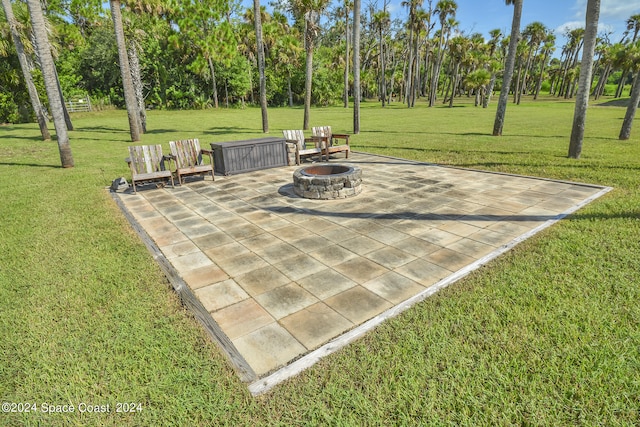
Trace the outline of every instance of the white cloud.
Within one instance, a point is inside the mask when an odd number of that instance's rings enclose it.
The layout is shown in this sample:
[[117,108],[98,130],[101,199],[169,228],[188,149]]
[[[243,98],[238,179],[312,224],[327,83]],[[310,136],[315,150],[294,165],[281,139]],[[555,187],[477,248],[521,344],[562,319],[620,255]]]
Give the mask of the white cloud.
[[[617,20],[623,22],[633,15],[636,14],[640,14],[640,6],[637,1],[629,0],[601,0],[600,19],[611,21]],[[584,19],[586,10],[587,0],[576,0],[573,9],[575,11],[574,18],[577,19]]]
[[[554,29],[555,34],[560,36],[564,36],[568,32],[575,29],[580,28],[585,28],[585,21],[570,21],[560,25]],[[598,26],[598,33],[612,33],[616,30],[612,25],[605,23],[600,22]]]

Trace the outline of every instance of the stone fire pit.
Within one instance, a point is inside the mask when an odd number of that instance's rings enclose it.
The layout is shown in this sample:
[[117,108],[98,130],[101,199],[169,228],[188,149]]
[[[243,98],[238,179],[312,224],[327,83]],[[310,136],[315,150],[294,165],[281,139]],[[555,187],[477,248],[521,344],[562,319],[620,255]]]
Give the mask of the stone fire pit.
[[359,167],[336,164],[325,164],[323,165],[316,165],[299,168],[293,173],[293,186],[295,194],[301,197],[312,199],[337,199],[351,197],[360,193],[362,189],[362,171]]

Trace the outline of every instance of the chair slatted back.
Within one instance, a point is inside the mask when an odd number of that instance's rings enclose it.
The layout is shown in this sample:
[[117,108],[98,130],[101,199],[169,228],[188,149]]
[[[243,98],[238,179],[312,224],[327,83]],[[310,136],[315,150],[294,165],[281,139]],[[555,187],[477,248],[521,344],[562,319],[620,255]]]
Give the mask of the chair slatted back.
[[174,157],[178,168],[187,168],[200,165],[202,164],[202,153],[198,139],[187,139],[185,140],[171,141],[169,142],[171,153]]
[[132,168],[137,174],[152,173],[164,170],[163,154],[161,145],[143,145],[139,146],[128,146],[131,163],[130,162]]
[[318,127],[312,127],[312,135],[314,136],[318,136],[331,139],[332,133],[331,126],[320,126]]
[[283,135],[286,140],[293,140],[297,142],[298,146],[299,149],[302,150],[306,149],[306,146],[304,134],[303,130],[283,130]]

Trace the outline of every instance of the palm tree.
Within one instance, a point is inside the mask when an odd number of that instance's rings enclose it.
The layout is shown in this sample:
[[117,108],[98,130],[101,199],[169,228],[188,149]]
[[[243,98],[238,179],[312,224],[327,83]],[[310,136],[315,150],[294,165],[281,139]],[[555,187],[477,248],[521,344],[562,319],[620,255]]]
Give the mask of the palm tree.
[[620,141],[629,139],[634,118],[637,110],[638,104],[640,101],[640,42],[635,42],[629,49],[628,55],[632,57],[632,61],[635,67],[636,75],[634,80],[629,102],[619,136]]
[[132,76],[130,70],[125,40],[121,12],[121,4],[119,0],[110,0],[111,15],[113,20],[119,59],[121,73],[127,111],[130,129],[131,141],[135,142],[140,140],[140,131],[138,110],[137,105],[137,101],[132,81]]
[[345,22],[345,67],[343,77],[344,86],[343,87],[343,104],[344,108],[348,108],[349,92],[349,61],[350,57],[349,48],[349,12],[353,7],[353,3],[348,0],[344,0],[343,7],[339,10],[344,14]]
[[354,0],[353,7],[353,57],[353,81],[354,79],[353,88],[354,101],[353,124],[353,134],[360,134],[360,98],[361,94],[360,79],[360,16],[361,0]]
[[513,4],[514,8],[511,32],[508,51],[503,78],[503,81],[499,98],[493,131],[493,136],[501,136],[502,134],[509,92],[514,69],[518,43],[520,35],[520,25],[522,10],[523,0],[504,0],[507,5]]
[[52,139],[47,126],[47,121],[46,116],[31,74],[29,63],[21,37],[18,28],[18,23],[14,15],[10,0],[1,0],[10,29],[11,34],[22,71],[28,91],[32,106],[38,122],[43,140],[47,141]]
[[262,117],[262,128],[264,133],[268,133],[269,127],[268,120],[266,88],[265,65],[265,57],[263,45],[261,12],[260,7],[260,0],[253,0],[254,8],[254,22],[256,38],[256,44],[259,75],[260,97],[260,102]]
[[386,103],[386,77],[385,60],[384,41],[383,34],[390,22],[390,15],[388,11],[382,10],[383,11],[376,12],[373,17],[373,22],[378,31],[379,47],[379,51],[380,75],[379,79],[380,83],[380,97],[382,101],[382,107],[384,107]]
[[44,16],[39,0],[28,0],[27,2],[32,24],[32,28],[36,42],[37,49],[40,59],[45,86],[49,102],[50,111],[53,117],[59,151],[61,162],[63,168],[69,168],[74,166],[74,162],[69,141],[62,105],[63,101],[58,90],[54,63],[46,30]]
[[517,91],[517,103],[520,104],[521,96],[523,91],[526,91],[527,85],[527,78],[531,68],[532,68],[532,59],[537,56],[540,45],[545,38],[547,33],[546,27],[540,22],[533,22],[527,26],[523,32],[523,36],[528,37],[528,46],[527,59],[524,68],[524,73],[522,79],[521,88],[522,90]]
[[319,30],[319,23],[320,15],[328,5],[330,0],[289,0],[289,9],[297,19],[304,19],[305,28],[304,37],[304,45],[306,54],[305,65],[305,88],[303,129],[307,130],[309,127],[311,98],[312,92],[313,62],[313,55],[316,41]]
[[552,54],[555,49],[555,41],[556,37],[551,31],[545,36],[544,43],[542,49],[542,53],[543,57],[540,64],[540,72],[533,99],[537,99],[542,86],[543,79],[546,72],[548,58]]
[[441,0],[437,3],[435,11],[438,15],[439,21],[441,26],[440,33],[440,39],[438,45],[439,54],[436,56],[433,71],[430,91],[429,107],[434,106],[436,101],[441,66],[444,58],[444,54],[446,47],[445,35],[447,39],[453,22],[448,19],[450,18],[454,18],[457,10],[457,3],[453,0]]
[[586,14],[586,23],[584,37],[584,44],[575,108],[568,157],[576,159],[580,158],[582,147],[588,101],[590,93],[591,79],[593,64],[593,60],[597,36],[600,7],[600,0],[588,0]]

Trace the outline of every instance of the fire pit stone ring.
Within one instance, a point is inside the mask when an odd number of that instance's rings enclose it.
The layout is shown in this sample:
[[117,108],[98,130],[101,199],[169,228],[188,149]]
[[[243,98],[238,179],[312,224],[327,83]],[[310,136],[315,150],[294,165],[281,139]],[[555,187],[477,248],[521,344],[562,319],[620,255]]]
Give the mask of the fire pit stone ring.
[[356,166],[350,166],[338,164],[323,164],[298,168],[293,175],[293,188],[296,195],[310,199],[319,199],[323,200],[344,198],[356,196],[362,191],[362,169]]

